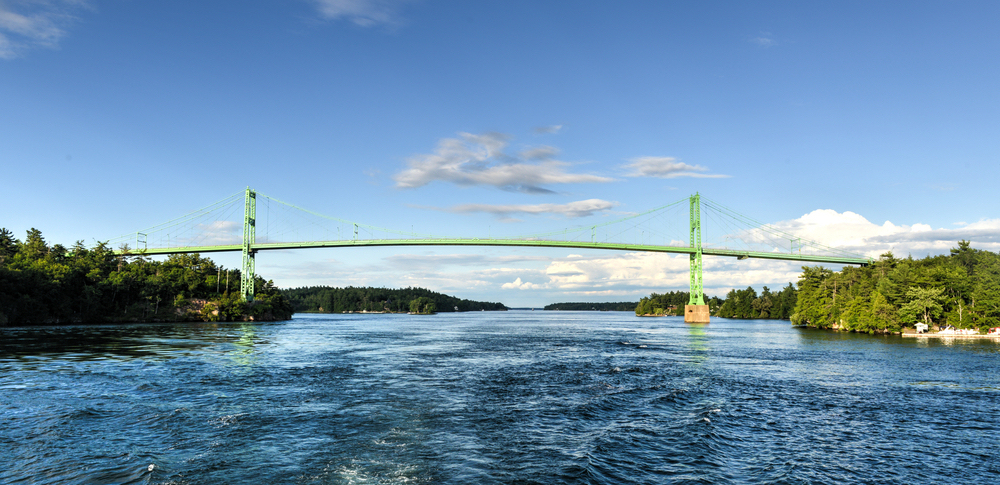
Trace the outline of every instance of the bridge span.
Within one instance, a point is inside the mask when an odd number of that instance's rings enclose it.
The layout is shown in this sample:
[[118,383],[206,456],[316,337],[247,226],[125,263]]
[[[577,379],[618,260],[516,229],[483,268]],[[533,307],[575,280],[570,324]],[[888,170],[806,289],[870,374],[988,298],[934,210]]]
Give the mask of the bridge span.
[[[789,253],[775,251],[762,251],[702,246],[702,197],[697,193],[687,198],[689,209],[689,244],[685,246],[604,241],[598,241],[596,235],[597,225],[589,227],[591,234],[590,241],[552,239],[543,237],[501,238],[450,238],[438,237],[394,238],[358,238],[358,224],[354,222],[354,237],[347,239],[294,241],[288,242],[257,242],[257,195],[314,215],[319,215],[255,192],[248,187],[243,194],[243,221],[242,242],[237,244],[201,245],[181,245],[165,247],[148,247],[145,236],[164,225],[135,233],[135,247],[130,248],[126,245],[116,250],[117,254],[163,255],[189,253],[242,252],[241,295],[244,300],[252,302],[254,294],[255,257],[259,251],[318,248],[436,246],[489,246],[567,248],[688,254],[690,258],[690,299],[685,320],[707,322],[708,314],[704,300],[702,266],[703,255],[733,257],[741,260],[750,258],[818,263],[868,265],[871,259],[800,238],[741,215],[714,202],[709,202],[708,206],[746,224],[748,220],[757,225],[743,233],[752,235],[769,234],[790,242]],[[605,226],[649,214],[670,206],[676,205],[683,200],[647,212],[601,225]],[[801,248],[816,248],[826,250],[826,254],[802,254]],[[206,213],[216,210],[212,205]],[[337,218],[326,218],[348,223]],[[796,244],[800,250],[795,252]]]

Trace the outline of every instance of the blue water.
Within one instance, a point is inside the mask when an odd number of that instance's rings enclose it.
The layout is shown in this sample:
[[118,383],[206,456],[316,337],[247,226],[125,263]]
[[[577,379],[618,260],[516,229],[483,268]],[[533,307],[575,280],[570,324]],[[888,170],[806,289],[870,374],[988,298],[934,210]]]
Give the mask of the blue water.
[[983,483],[1000,482],[1000,344],[990,341],[903,339],[790,328],[789,323],[715,319],[709,326],[691,326],[676,318],[638,318],[628,313],[535,311],[434,315],[301,315],[282,323],[40,327],[0,329],[0,483],[453,483]]

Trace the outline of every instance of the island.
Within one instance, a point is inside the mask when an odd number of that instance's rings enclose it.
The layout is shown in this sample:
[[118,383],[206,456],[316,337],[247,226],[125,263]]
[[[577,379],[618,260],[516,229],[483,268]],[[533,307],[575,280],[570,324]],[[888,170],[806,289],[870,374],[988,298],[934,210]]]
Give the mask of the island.
[[[795,287],[790,283],[780,291],[772,291],[765,286],[759,294],[752,286],[742,290],[732,290],[722,299],[717,297],[705,298],[713,316],[738,319],[785,319],[798,326],[874,334],[901,334],[908,337],[1000,338],[1000,254],[971,247],[970,241],[962,240],[947,254],[916,259],[911,256],[899,259],[891,252],[886,252],[866,266],[846,266],[838,272],[819,266],[805,266]],[[642,298],[634,310],[638,316],[680,316],[689,298],[689,292],[675,291]],[[927,333],[917,333],[917,326],[928,329]]]
[[291,303],[271,281],[255,275],[255,294],[252,302],[244,302],[239,295],[240,270],[222,268],[199,254],[180,254],[168,256],[164,261],[154,261],[141,253],[117,254],[103,242],[89,249],[79,240],[70,249],[59,244],[49,245],[39,230],[31,228],[22,242],[4,227],[0,232],[0,326],[54,324],[209,321],[274,321],[290,319],[293,311]]
[[282,294],[288,298],[295,312],[322,313],[398,313],[429,314],[439,312],[498,311],[509,310],[504,304],[497,302],[482,302],[459,298],[421,288],[410,287],[401,289],[366,287],[347,287],[313,286],[283,290]]
[[566,302],[562,303],[557,303],[546,305],[542,310],[555,311],[632,311],[636,306],[637,302]]
[[962,240],[946,255],[928,256],[922,259],[898,258],[889,251],[865,267],[845,267],[837,272],[821,267],[804,267],[798,283],[798,301],[791,319],[794,324],[812,327],[878,334],[897,333],[914,333],[916,324],[924,324],[933,332],[944,330],[963,330],[950,335],[985,334],[993,328],[1000,327],[1000,253],[972,248],[970,241]]

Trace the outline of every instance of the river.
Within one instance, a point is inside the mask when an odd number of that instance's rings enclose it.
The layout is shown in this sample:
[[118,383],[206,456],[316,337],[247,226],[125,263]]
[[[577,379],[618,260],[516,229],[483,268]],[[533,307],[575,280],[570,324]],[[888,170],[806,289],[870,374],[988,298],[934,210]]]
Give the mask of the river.
[[513,311],[432,315],[297,315],[289,322],[258,323],[0,328],[0,483],[192,483],[344,483],[508,484],[519,483],[1000,483],[1000,342],[910,339],[791,328],[787,322],[716,319],[707,326],[686,325],[680,318],[638,318],[629,313]]

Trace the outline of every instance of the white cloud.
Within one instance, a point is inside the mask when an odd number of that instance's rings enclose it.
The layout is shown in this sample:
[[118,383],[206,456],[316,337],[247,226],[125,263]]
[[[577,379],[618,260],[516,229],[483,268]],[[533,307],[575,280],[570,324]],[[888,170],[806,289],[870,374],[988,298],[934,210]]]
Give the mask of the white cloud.
[[772,47],[778,45],[778,43],[770,32],[761,32],[759,35],[750,39],[749,41],[762,47]]
[[460,186],[489,185],[503,189],[528,193],[553,193],[541,185],[577,183],[610,182],[610,178],[587,174],[567,173],[566,169],[571,164],[552,159],[556,151],[551,147],[544,147],[527,150],[515,155],[510,155],[504,152],[509,143],[507,135],[492,133],[477,135],[462,132],[459,138],[447,138],[440,141],[434,153],[413,156],[407,162],[408,167],[394,176],[398,188],[414,188],[423,186],[435,181],[450,182]]
[[834,247],[875,257],[890,250],[899,257],[911,254],[915,257],[922,257],[928,254],[945,254],[961,240],[970,240],[974,248],[1000,251],[1000,219],[983,220],[953,229],[942,228],[934,229],[928,224],[897,225],[887,221],[880,225],[871,222],[861,215],[848,211],[841,213],[827,208],[810,212],[795,220],[778,222],[773,225],[785,232]]
[[553,125],[549,126],[536,127],[533,131],[538,134],[554,134],[559,132],[563,127],[563,125]]
[[538,289],[543,288],[543,286],[534,284],[529,282],[523,282],[519,276],[515,281],[508,283],[503,284],[501,287],[503,289],[510,289],[527,290]]
[[390,25],[399,23],[398,10],[405,0],[314,0],[321,15],[328,19],[335,20],[343,18],[363,27],[368,27],[378,25]]
[[45,48],[56,48],[59,40],[66,35],[65,26],[74,19],[73,12],[86,4],[81,1],[66,0],[62,1],[26,0],[13,2],[0,2],[0,58],[9,59],[20,57],[29,49],[38,47]]
[[449,266],[472,267],[479,267],[495,265],[511,265],[526,262],[548,261],[551,259],[543,256],[519,255],[489,256],[477,254],[442,254],[424,255],[402,254],[383,258],[394,268],[407,268],[411,270],[419,270],[423,271],[436,270]]
[[531,205],[523,204],[500,205],[478,204],[462,204],[444,210],[457,213],[472,213],[479,212],[493,214],[507,221],[516,221],[511,216],[517,214],[528,214],[532,215],[551,214],[572,218],[585,217],[617,207],[620,203],[598,199],[589,199],[563,204],[535,204]]
[[539,147],[534,147],[523,150],[519,153],[521,159],[528,160],[545,160],[554,158],[558,153],[558,149],[550,146],[537,146]]
[[[584,259],[567,257],[553,260],[544,271],[549,280],[542,284],[549,290],[585,297],[607,295],[615,295],[637,299],[652,292],[687,291],[689,284],[689,256],[685,254],[638,252],[623,253],[603,253]],[[800,271],[800,263],[756,259],[739,261],[734,258],[708,256],[704,260],[705,283],[713,290],[707,294],[722,296],[731,289],[765,285],[775,288],[797,281]]]
[[692,165],[677,161],[675,157],[639,157],[631,159],[631,163],[624,165],[624,167],[630,170],[627,175],[631,177],[646,177],[671,178],[687,177],[698,178],[728,178],[728,175],[704,173],[709,169],[698,165]]
[[194,238],[188,239],[186,244],[195,245],[217,245],[240,244],[242,240],[242,231],[243,227],[241,222],[231,221],[212,221],[214,222],[198,224],[195,233],[199,235]]

